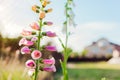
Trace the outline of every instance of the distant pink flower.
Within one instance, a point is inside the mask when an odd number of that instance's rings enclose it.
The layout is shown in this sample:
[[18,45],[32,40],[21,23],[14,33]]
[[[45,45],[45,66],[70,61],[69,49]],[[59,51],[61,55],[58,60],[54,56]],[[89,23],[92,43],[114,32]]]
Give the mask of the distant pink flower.
[[27,43],[27,42],[26,38],[22,38],[19,42],[19,46],[23,45],[23,44]]
[[29,54],[31,50],[26,46],[25,46],[21,48],[21,53],[24,54]]
[[51,26],[53,23],[51,22],[44,22],[45,25]]
[[35,74],[35,69],[29,69],[28,71],[28,75],[31,76],[33,76],[34,72]]
[[31,31],[23,30],[21,34],[24,36],[28,36],[33,34],[32,33]]
[[43,68],[44,71],[52,72],[56,72],[56,68],[55,65],[51,65],[53,66],[48,66]]
[[19,46],[23,45],[28,46],[32,46],[34,43],[35,42],[29,41],[25,38],[22,38],[19,42]]
[[42,55],[43,54],[39,51],[38,50],[34,50],[31,54],[31,57],[36,60],[40,58]]
[[27,43],[23,44],[27,46],[31,46],[35,43],[31,41],[27,41]]
[[46,34],[46,36],[51,37],[55,37],[56,35],[56,33],[49,31],[47,31]]
[[31,41],[37,41],[39,39],[36,37],[32,37]]
[[44,59],[43,62],[45,64],[55,64],[55,59],[53,57],[50,59]]
[[26,63],[25,63],[27,68],[36,68],[36,65],[34,61],[30,59],[31,60],[27,60]]
[[37,30],[41,29],[40,28],[39,25],[35,22],[30,25],[32,29]]
[[46,46],[45,49],[49,51],[57,51],[55,46]]

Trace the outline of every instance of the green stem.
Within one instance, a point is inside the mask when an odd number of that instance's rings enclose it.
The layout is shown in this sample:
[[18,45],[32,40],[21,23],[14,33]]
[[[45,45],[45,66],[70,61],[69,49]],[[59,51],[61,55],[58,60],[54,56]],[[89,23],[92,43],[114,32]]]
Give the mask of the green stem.
[[36,62],[35,74],[35,76],[34,80],[37,80],[38,76],[38,60],[34,61]]
[[70,10],[73,8],[70,7],[70,3],[74,0],[66,0],[65,9],[65,14],[66,18],[65,16],[66,19],[64,23],[65,29],[66,29],[65,32],[65,46],[62,42],[60,38],[59,41],[60,41],[62,46],[64,50],[64,53],[63,51],[64,54],[63,53],[64,58],[64,59],[61,63],[62,70],[63,74],[63,80],[69,80],[67,66],[67,61],[69,56],[68,45],[69,32],[68,28],[69,24],[69,22],[72,17],[71,13],[68,12],[73,10]]
[[[68,16],[67,18],[68,13],[67,8],[66,10],[66,36],[65,41],[66,39],[65,44],[65,57],[66,61],[64,62],[67,62],[67,54],[68,42],[68,36],[69,38],[68,33]],[[66,5],[66,8],[68,7],[68,2]]]
[[[65,41],[65,46],[64,51],[64,55],[63,68],[63,80],[69,80],[68,76],[67,65],[68,55],[67,51],[68,47],[68,36],[69,38],[68,33],[68,13],[67,8],[66,10],[66,26],[65,24],[66,29],[66,33],[65,36],[66,34]],[[66,4],[66,8],[68,7],[68,1]]]
[[[41,32],[42,28],[42,20],[40,20],[39,24],[40,28],[38,36],[38,40],[37,49],[40,50],[41,50],[41,46],[40,45],[41,41],[41,37],[42,31]],[[35,75],[35,76],[34,80],[37,80],[38,76],[39,68],[39,60],[34,61],[36,62]]]

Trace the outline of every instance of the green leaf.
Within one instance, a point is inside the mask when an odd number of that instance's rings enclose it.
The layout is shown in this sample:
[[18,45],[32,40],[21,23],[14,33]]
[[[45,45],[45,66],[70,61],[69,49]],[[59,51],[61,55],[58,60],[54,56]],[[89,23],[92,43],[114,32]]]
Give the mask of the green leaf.
[[58,39],[60,42],[63,48],[65,48],[65,47],[61,39],[61,38],[58,37]]
[[39,13],[39,10],[36,10],[36,13]]
[[67,7],[67,10],[72,10],[72,8],[71,7]]
[[65,5],[65,8],[67,8],[68,4],[67,2]]
[[66,21],[62,24],[66,25],[67,23],[67,21]]
[[68,58],[71,53],[72,53],[72,49],[71,48],[67,48],[67,56]]
[[61,59],[60,62],[62,69],[63,75],[64,73],[64,61],[63,63]]
[[68,14],[65,16],[70,17],[70,15]]

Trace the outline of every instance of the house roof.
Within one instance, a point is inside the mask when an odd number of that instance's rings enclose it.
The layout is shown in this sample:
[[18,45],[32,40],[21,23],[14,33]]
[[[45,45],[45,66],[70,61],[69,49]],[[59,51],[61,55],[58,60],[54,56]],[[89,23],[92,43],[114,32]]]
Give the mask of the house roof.
[[120,45],[110,42],[110,44],[114,46],[114,48],[120,52]]

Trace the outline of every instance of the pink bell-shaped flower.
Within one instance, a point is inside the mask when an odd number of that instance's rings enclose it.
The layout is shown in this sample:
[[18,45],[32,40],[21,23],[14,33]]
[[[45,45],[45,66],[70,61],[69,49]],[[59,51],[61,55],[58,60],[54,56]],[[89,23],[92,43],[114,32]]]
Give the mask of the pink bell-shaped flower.
[[42,69],[45,71],[52,72],[56,72],[56,68],[55,65],[50,65],[52,66],[47,66]]
[[35,22],[30,25],[32,29],[37,30],[41,29],[40,28],[40,26]]
[[22,38],[19,42],[19,46],[23,45],[23,44],[27,43],[27,42],[26,38]]
[[46,46],[45,49],[49,51],[57,51],[56,47],[54,46]]
[[19,42],[19,46],[23,45],[28,46],[32,46],[34,43],[35,42],[29,41],[25,38],[22,38]]
[[47,31],[46,34],[46,36],[51,37],[55,37],[56,35],[56,33],[49,31]]
[[31,53],[31,57],[36,60],[40,58],[41,58],[42,54],[39,50],[35,50]]
[[30,40],[34,42],[38,40],[38,38],[34,36],[35,37],[31,37],[33,38]]
[[51,65],[55,64],[55,60],[53,56],[51,59],[44,59],[43,62],[45,64],[53,64]]
[[27,41],[27,43],[23,44],[27,46],[31,46],[35,43],[31,41]]
[[24,54],[29,54],[31,50],[26,46],[25,46],[21,48],[21,53]]
[[27,60],[25,64],[27,68],[36,68],[36,65],[34,61],[30,59],[31,60]]
[[32,33],[31,31],[23,30],[21,34],[24,36],[28,36],[33,34]]

